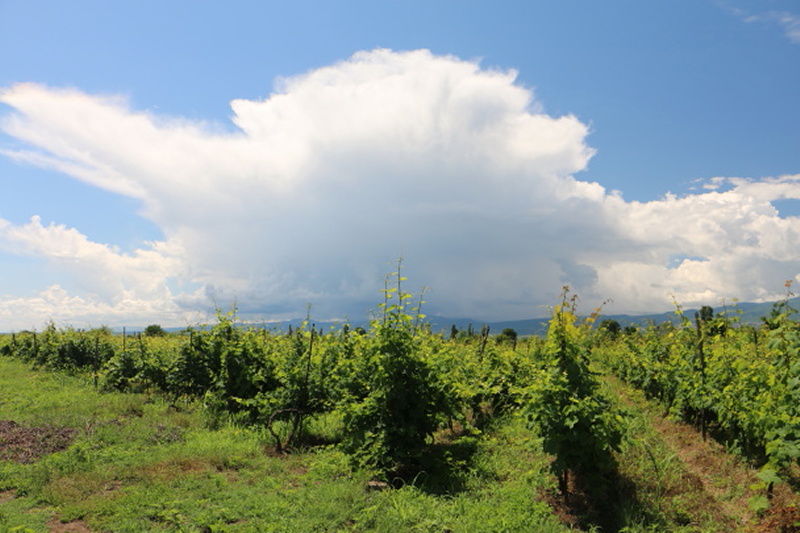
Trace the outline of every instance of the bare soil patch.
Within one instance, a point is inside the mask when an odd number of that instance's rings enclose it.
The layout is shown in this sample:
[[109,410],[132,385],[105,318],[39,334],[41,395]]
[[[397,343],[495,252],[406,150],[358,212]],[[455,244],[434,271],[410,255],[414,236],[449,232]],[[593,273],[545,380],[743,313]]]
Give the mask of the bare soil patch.
[[81,520],[77,520],[64,523],[54,517],[47,525],[50,532],[53,533],[90,533],[92,530]]
[[77,433],[77,429],[49,426],[28,428],[21,426],[14,421],[0,420],[0,460],[8,460],[20,463],[31,463],[46,455],[60,451],[68,447]]

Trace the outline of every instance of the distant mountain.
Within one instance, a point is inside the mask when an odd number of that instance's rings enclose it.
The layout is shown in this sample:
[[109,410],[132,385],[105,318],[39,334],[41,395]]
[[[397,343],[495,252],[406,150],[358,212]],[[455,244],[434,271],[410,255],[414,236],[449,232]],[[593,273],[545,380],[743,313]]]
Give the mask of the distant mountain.
[[[482,321],[462,318],[428,317],[433,331],[449,332],[453,324],[460,331],[467,330],[471,325],[474,331],[479,332],[483,325],[488,325],[492,334],[500,333],[507,328],[512,328],[520,335],[542,335],[546,333],[550,318],[543,318],[501,321]],[[748,302],[739,302],[735,304],[714,307],[714,316],[725,315],[732,318],[737,316],[739,323],[758,325],[762,323],[761,317],[769,316],[775,302],[756,303]],[[645,326],[653,323],[658,324],[666,322],[678,323],[678,318],[675,311],[661,313],[634,315],[620,314],[600,315],[598,322],[608,319],[616,320],[622,326]],[[789,300],[790,306],[794,309],[800,309],[800,296]],[[685,316],[692,319],[697,309],[693,308],[681,310]]]
[[[550,317],[499,321],[484,321],[467,318],[458,318],[442,316],[427,316],[426,321],[434,332],[442,332],[448,336],[453,325],[460,331],[468,331],[471,327],[474,332],[479,333],[484,325],[489,325],[490,334],[498,334],[507,328],[513,329],[520,335],[545,335],[550,319]],[[715,316],[724,314],[730,317],[738,317],[739,323],[761,325],[761,317],[769,316],[775,302],[758,303],[746,302],[739,302],[731,305],[714,307]],[[659,324],[665,322],[677,323],[678,319],[675,311],[661,313],[636,315],[620,314],[601,315],[598,321],[609,319],[616,320],[622,326],[645,326],[652,323]],[[253,327],[261,327],[285,333],[290,326],[295,330],[302,326],[304,320],[299,318],[280,322],[246,324]],[[340,329],[346,321],[312,321],[317,330],[329,331],[331,328]],[[369,320],[347,321],[351,328],[362,327],[366,329],[369,325]],[[800,309],[800,296],[789,300],[790,306],[795,309]],[[143,331],[145,327],[126,327],[126,333],[133,334]],[[684,315],[691,319],[697,309],[683,309]],[[163,328],[171,332],[183,331],[187,328]],[[122,327],[115,330],[122,333]]]

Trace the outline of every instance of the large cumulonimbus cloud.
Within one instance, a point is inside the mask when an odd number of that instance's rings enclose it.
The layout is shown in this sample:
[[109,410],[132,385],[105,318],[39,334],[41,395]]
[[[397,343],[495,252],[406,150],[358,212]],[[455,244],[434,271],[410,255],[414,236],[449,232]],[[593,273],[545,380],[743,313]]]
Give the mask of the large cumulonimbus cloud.
[[187,321],[214,304],[225,305],[235,299],[243,313],[268,318],[301,315],[309,301],[322,316],[361,315],[379,301],[383,275],[402,254],[409,278],[432,289],[428,298],[433,311],[479,318],[532,316],[553,300],[563,284],[571,284],[589,304],[612,298],[618,311],[662,308],[674,298],[685,304],[713,303],[720,298],[758,299],[779,296],[784,282],[800,272],[800,219],[780,216],[771,201],[800,197],[800,176],[753,180],[719,178],[710,184],[727,188],[644,203],[630,202],[596,184],[575,179],[594,153],[586,143],[589,128],[573,116],[551,117],[544,113],[530,90],[515,83],[516,72],[484,69],[477,63],[421,52],[374,51],[357,53],[347,61],[279,81],[273,94],[261,101],[235,100],[231,104],[236,131],[131,110],[124,100],[22,83],[0,92],[0,100],[16,110],[4,118],[1,128],[23,145],[3,152],[9,158],[53,169],[102,189],[141,200],[141,215],[163,230],[164,241],[146,243],[130,254],[88,239],[76,228],[42,224],[38,218],[19,226],[0,219],[0,248],[7,253],[39,257],[58,266],[64,280],[36,295],[11,295],[0,301],[0,320],[11,320],[11,307],[28,309],[24,319],[35,322],[54,315],[67,322]]

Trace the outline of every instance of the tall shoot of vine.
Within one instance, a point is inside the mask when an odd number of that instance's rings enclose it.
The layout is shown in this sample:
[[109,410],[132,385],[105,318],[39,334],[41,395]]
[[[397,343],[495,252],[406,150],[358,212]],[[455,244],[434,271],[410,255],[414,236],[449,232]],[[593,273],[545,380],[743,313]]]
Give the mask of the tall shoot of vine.
[[527,409],[529,424],[537,429],[543,439],[544,449],[555,457],[550,466],[559,483],[559,489],[566,502],[569,497],[570,478],[585,482],[600,483],[604,475],[612,471],[616,465],[612,452],[619,449],[623,433],[621,412],[599,391],[599,383],[588,366],[587,355],[589,349],[588,332],[597,314],[591,315],[583,327],[575,326],[577,297],[569,293],[569,287],[564,287],[561,296],[561,304],[555,307],[547,334],[547,340],[541,364],[544,375],[543,382],[535,385]]
[[417,327],[421,318],[418,307],[407,311],[407,302],[412,296],[402,290],[402,282],[407,280],[401,274],[402,260],[399,260],[396,271],[389,274],[386,279],[380,320],[373,320],[370,330],[369,343],[365,356],[367,386],[363,388],[364,395],[353,399],[341,407],[346,428],[343,446],[356,462],[388,472],[411,466],[425,447],[426,440],[435,430],[441,420],[446,418],[448,402],[443,399],[443,387],[421,352],[423,332]]

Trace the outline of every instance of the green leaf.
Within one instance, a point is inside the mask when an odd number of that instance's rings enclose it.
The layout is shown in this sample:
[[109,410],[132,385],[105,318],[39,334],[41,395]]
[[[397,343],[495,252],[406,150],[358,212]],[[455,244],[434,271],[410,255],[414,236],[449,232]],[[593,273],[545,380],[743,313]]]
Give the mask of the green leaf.
[[769,500],[764,494],[751,497],[748,501],[748,508],[755,513],[761,513],[765,511],[769,508]]
[[764,467],[758,472],[757,477],[762,481],[767,484],[777,484],[782,482],[781,478],[780,478],[775,470],[770,468]]

